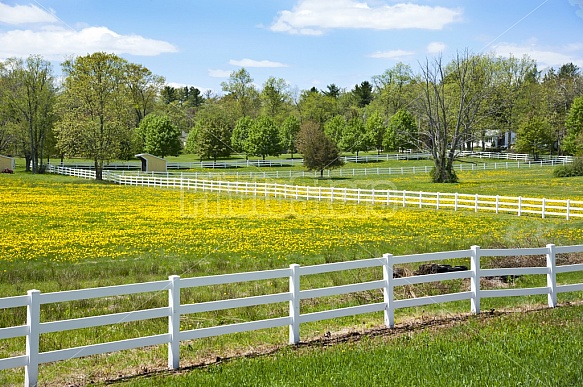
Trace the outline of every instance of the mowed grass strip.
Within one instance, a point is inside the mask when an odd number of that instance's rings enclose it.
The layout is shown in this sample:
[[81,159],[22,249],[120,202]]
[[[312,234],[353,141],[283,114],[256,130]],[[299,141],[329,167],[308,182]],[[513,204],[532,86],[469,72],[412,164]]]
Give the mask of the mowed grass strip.
[[331,345],[334,340],[323,340],[298,348],[288,347],[267,355],[237,358],[216,364],[188,369],[177,374],[162,373],[119,380],[119,384],[130,386],[195,386],[367,386],[371,385],[412,386],[575,386],[583,384],[583,369],[580,360],[583,355],[583,306],[578,305],[521,313],[499,314],[448,320],[445,327],[434,328],[431,324],[442,325],[439,321],[415,328],[405,326],[378,336],[357,335],[349,336],[346,341]]

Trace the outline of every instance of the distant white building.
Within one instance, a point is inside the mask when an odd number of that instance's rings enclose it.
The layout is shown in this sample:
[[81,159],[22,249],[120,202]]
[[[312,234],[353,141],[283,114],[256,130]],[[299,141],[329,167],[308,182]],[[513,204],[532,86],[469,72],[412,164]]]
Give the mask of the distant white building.
[[503,150],[511,148],[515,144],[516,138],[516,133],[511,131],[503,132],[499,132],[495,130],[486,131],[485,136],[482,144],[482,139],[479,139],[473,142],[473,147],[483,147],[485,150],[494,148]]

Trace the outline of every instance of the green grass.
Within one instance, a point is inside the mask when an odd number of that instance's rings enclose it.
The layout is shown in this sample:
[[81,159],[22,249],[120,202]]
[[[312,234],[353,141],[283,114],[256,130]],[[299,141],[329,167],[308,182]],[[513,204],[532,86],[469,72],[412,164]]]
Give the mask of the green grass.
[[349,336],[346,341],[330,346],[323,341],[296,348],[287,347],[272,354],[256,357],[238,358],[222,363],[196,368],[178,374],[130,377],[122,383],[129,386],[191,386],[196,385],[219,386],[352,386],[386,385],[399,386],[574,386],[583,384],[583,369],[580,364],[583,349],[580,344],[583,339],[583,307],[579,305],[546,310],[456,319],[446,322],[446,327],[438,329],[431,327],[432,323],[413,329],[406,327],[377,336]]
[[[316,202],[256,201],[247,198],[192,194],[186,197],[191,203],[208,202],[215,213],[181,213],[181,192],[152,188],[124,187],[55,175],[31,175],[19,171],[13,175],[0,175],[1,249],[0,296],[20,295],[35,287],[45,292],[166,279],[172,273],[186,277],[280,268],[296,263],[306,265],[373,257],[389,251],[395,255],[461,249],[477,244],[483,247],[526,247],[582,243],[583,239],[583,221],[460,212],[337,205]],[[141,367],[164,369],[166,349],[158,347],[41,366],[41,379],[58,383],[76,378],[74,370],[82,370],[84,380],[113,377],[122,369],[138,373]],[[544,186],[551,169],[508,170],[489,175],[469,171],[457,188],[470,190],[495,188],[524,196],[552,193],[558,196],[560,190],[580,195],[581,189],[573,178],[553,180],[554,186]],[[163,319],[41,336],[42,351],[166,332],[167,322]],[[199,340],[183,344],[181,358],[186,365],[199,359],[263,345],[280,345],[287,342],[287,329],[272,329],[263,331]],[[162,292],[106,300],[73,302],[43,307],[43,321],[87,316],[163,306],[167,303],[167,295]],[[182,329],[187,329],[285,315],[288,305],[281,304],[270,307],[246,308],[183,317]],[[183,303],[287,291],[287,281],[261,281],[240,287],[218,286],[184,292]],[[375,314],[302,325],[302,340],[357,326],[370,328],[382,324],[381,314]],[[363,270],[302,279],[302,288],[338,285],[369,280],[375,276],[374,270]],[[397,324],[413,317],[468,313],[468,301],[396,311]],[[482,310],[545,303],[544,296],[483,300]],[[396,297],[409,297],[411,289],[418,296],[463,289],[468,283],[452,281],[439,287],[424,285],[401,291]],[[330,299],[333,308],[380,301],[382,296],[374,291]],[[323,180],[305,179],[312,184],[350,184],[361,187],[385,183],[383,176],[353,179]],[[21,308],[8,313],[0,311],[0,327],[23,323],[27,312]],[[24,339],[0,341],[0,357],[22,353]],[[0,385],[20,384],[22,370],[0,372]],[[426,175],[402,177],[402,185],[436,187],[424,181]],[[513,286],[543,286],[544,277],[520,277]],[[322,303],[306,301],[302,306],[302,313],[321,310],[328,307]],[[560,277],[562,283],[581,282],[576,273]],[[580,300],[581,294],[560,295],[560,302]],[[216,205],[228,199],[234,202],[218,212]],[[9,260],[5,259],[7,252],[19,252]]]

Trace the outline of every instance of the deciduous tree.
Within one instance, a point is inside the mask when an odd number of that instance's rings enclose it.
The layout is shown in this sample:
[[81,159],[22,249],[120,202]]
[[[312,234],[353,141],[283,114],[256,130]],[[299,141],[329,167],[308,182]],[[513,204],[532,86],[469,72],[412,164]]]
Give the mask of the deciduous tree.
[[232,130],[232,118],[219,104],[210,104],[200,111],[196,125],[190,132],[187,139],[187,151],[197,154],[201,159],[211,159],[215,161],[220,157],[228,157],[232,152],[231,142]]
[[300,123],[298,119],[294,116],[290,115],[283,121],[280,127],[280,137],[282,150],[290,153],[292,158],[297,149],[296,144],[297,136],[299,132],[300,128]]
[[172,122],[167,116],[152,114],[148,114],[141,122],[137,130],[138,133],[143,142],[143,151],[159,157],[164,157],[169,155],[174,156],[178,156],[182,147],[181,144],[181,132]]
[[381,115],[378,111],[374,111],[366,120],[366,133],[368,137],[369,141],[368,142],[377,149],[377,155],[383,150],[383,141],[387,128]]
[[131,99],[127,84],[127,61],[114,54],[99,52],[63,62],[64,88],[60,101],[62,117],[57,126],[58,147],[69,156],[80,156],[89,158],[93,160],[97,179],[101,181],[104,162],[119,156],[121,145],[128,142],[133,130],[133,121],[131,115]]
[[457,177],[453,168],[453,164],[457,156],[456,151],[464,141],[468,141],[475,132],[475,125],[480,116],[482,104],[487,98],[491,92],[492,74],[487,57],[471,55],[467,52],[456,56],[446,67],[439,56],[432,61],[428,59],[422,68],[423,88],[423,95],[418,100],[418,107],[422,125],[422,136],[426,140],[425,144],[432,155],[434,166],[432,177],[433,182],[457,182]]
[[366,127],[361,117],[354,117],[348,121],[343,131],[341,140],[339,145],[343,151],[355,153],[357,156],[360,151],[368,150],[370,142],[366,132]]
[[573,102],[569,110],[565,123],[567,130],[567,135],[563,142],[563,147],[564,151],[572,155],[580,155],[583,151],[583,96],[578,96]]
[[324,170],[339,167],[343,165],[343,161],[340,157],[340,151],[336,144],[324,134],[317,123],[311,122],[305,122],[302,126],[298,136],[298,149],[303,154],[304,166],[309,170],[315,170],[320,171],[320,177],[323,177]]
[[231,74],[228,81],[221,83],[222,90],[227,93],[226,98],[233,100],[237,118],[238,117],[245,116],[252,116],[253,118],[258,102],[258,93],[253,84],[253,79],[245,68],[241,68],[240,70],[234,71]]
[[517,151],[520,152],[528,153],[534,156],[535,160],[538,159],[540,154],[546,150],[552,145],[553,137],[552,127],[546,119],[537,115],[535,115],[524,121],[519,127],[515,146]]
[[388,149],[393,149],[400,150],[418,148],[418,138],[417,127],[415,121],[415,119],[411,113],[403,109],[399,109],[389,120],[388,128],[384,140]]
[[0,76],[2,80],[2,102],[5,106],[5,113],[9,113],[12,129],[10,137],[8,129],[2,137],[7,138],[19,138],[23,146],[27,171],[32,164],[32,173],[44,172],[43,161],[43,155],[45,151],[46,140],[56,118],[54,109],[56,100],[56,91],[51,64],[40,56],[32,55],[25,60],[14,58],[6,60],[0,68]]
[[281,147],[278,130],[271,118],[267,116],[261,116],[254,120],[251,126],[246,140],[244,146],[245,151],[248,155],[259,156],[264,160],[266,156],[278,156],[281,152]]

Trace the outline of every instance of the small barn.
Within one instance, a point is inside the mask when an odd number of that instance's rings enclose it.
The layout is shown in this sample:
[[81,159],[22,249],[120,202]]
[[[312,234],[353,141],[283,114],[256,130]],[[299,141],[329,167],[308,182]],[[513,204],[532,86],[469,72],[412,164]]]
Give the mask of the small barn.
[[0,172],[4,171],[5,170],[10,170],[14,171],[15,167],[15,159],[11,157],[0,155]]
[[141,162],[141,172],[167,172],[167,161],[164,159],[150,154],[144,153],[146,154],[137,154],[136,156]]

